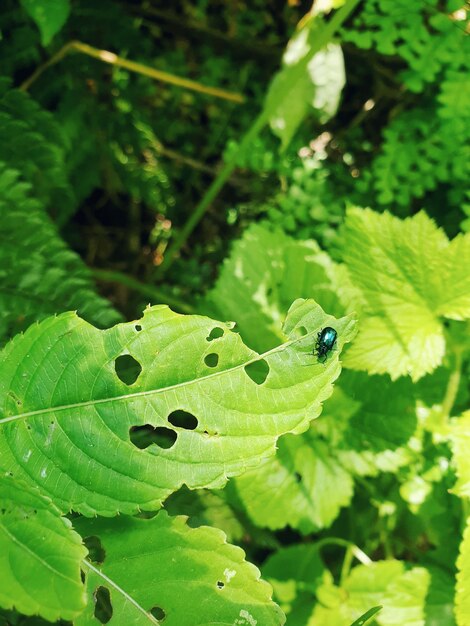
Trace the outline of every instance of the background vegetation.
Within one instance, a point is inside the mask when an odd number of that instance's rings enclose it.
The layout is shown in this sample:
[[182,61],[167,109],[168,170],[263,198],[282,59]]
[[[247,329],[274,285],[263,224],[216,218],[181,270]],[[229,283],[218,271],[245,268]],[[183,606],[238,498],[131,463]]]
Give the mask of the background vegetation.
[[[342,626],[470,626],[469,442],[470,192],[470,65],[469,6],[461,0],[270,0],[180,0],[171,3],[136,0],[2,0],[0,16],[0,625],[59,623],[89,624],[242,625]],[[323,364],[315,352],[318,332],[327,325],[338,330],[338,342]]]

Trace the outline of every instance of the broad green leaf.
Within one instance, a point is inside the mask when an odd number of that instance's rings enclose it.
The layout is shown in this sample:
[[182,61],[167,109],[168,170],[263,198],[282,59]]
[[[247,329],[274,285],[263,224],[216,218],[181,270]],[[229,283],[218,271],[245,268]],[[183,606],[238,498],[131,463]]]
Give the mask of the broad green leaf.
[[[71,312],[46,320],[10,342],[0,355],[0,457],[3,467],[16,476],[39,486],[63,510],[73,509],[86,514],[109,514],[155,509],[171,493],[184,484],[191,488],[221,488],[230,476],[240,474],[274,453],[277,438],[284,433],[301,433],[321,411],[321,403],[331,394],[332,384],[340,372],[339,355],[345,343],[351,339],[355,323],[350,316],[336,321],[311,300],[297,300],[290,309],[284,327],[287,342],[261,355],[249,349],[225,324],[200,316],[181,316],[162,305],[146,309],[143,319],[100,331]],[[338,347],[324,365],[312,356],[312,348],[319,329],[330,324],[338,330]],[[135,367],[124,373],[119,370],[130,363]]]
[[461,321],[470,315],[470,274],[467,270],[470,264],[470,235],[460,235],[450,242],[445,235],[423,211],[403,221],[387,213],[379,214],[371,210],[350,209],[344,227],[343,255],[354,284],[359,290],[363,301],[363,311],[359,334],[355,343],[345,356],[345,365],[354,369],[366,370],[370,373],[388,373],[394,379],[407,374],[415,381],[434,370],[441,362],[446,349],[441,316]]
[[84,609],[86,601],[85,591],[80,578],[80,563],[87,553],[78,534],[74,532],[69,521],[61,517],[57,508],[47,499],[40,495],[38,491],[30,488],[8,475],[0,475],[0,606],[9,609],[15,608],[22,613],[27,615],[38,614],[51,621],[55,621],[61,618],[72,620]]
[[456,601],[455,614],[458,626],[467,626],[470,622],[470,519],[468,517],[460,549],[460,553],[457,562],[457,567],[458,571],[456,589]]
[[261,466],[238,477],[234,483],[237,495],[249,516],[258,526],[279,529],[288,525],[299,530],[305,534],[330,526],[339,513],[340,508],[349,504],[353,494],[353,480],[351,475],[338,461],[326,443],[320,440],[313,429],[299,437],[288,436],[281,438],[276,456],[265,461]]
[[344,60],[341,48],[338,44],[329,43],[312,57],[311,52],[318,34],[317,22],[311,18],[294,36],[288,46],[283,59],[284,67],[275,76],[270,86],[266,99],[265,108],[269,111],[272,131],[281,139],[283,149],[287,148],[296,131],[309,111],[313,108],[320,122],[325,124],[336,112],[345,80]]
[[431,577],[429,571],[421,566],[406,570],[403,562],[391,560],[356,566],[340,588],[334,586],[332,582],[327,582],[317,590],[318,603],[307,626],[316,626],[330,624],[337,626],[350,626],[351,620],[358,619],[371,605],[384,607],[375,619],[380,626],[425,626],[425,603]]
[[25,10],[37,25],[41,35],[42,45],[47,46],[55,35],[64,25],[70,13],[70,5],[69,0],[19,0]]
[[236,320],[238,329],[247,345],[259,351],[270,349],[285,339],[282,328],[286,312],[294,299],[302,297],[313,297],[324,309],[337,316],[345,314],[346,308],[342,303],[348,300],[350,287],[345,274],[314,241],[297,241],[280,232],[272,232],[262,225],[254,224],[247,229],[241,239],[235,242],[230,256],[224,263],[217,283],[207,296],[204,308],[222,319]]
[[76,626],[90,626],[101,623],[94,617],[94,595],[99,587],[108,589],[113,617],[107,622],[109,626],[129,624],[144,625],[161,623],[152,616],[159,616],[166,626],[220,626],[232,624],[246,625],[281,626],[285,619],[280,609],[271,599],[272,588],[261,579],[259,569],[244,560],[245,554],[240,548],[226,543],[225,535],[221,531],[208,527],[190,528],[183,517],[170,518],[164,511],[152,519],[121,517],[111,520],[99,519],[87,520],[83,518],[76,522],[83,537],[98,537],[105,555],[103,564],[89,564],[86,579],[89,600],[87,608],[81,617],[76,620]]
[[369,620],[380,612],[382,608],[382,606],[378,606],[372,608],[365,613],[352,624],[351,626],[364,626]]
[[42,204],[32,197],[32,190],[29,184],[21,181],[19,172],[7,168],[0,162],[0,344],[35,321],[65,310],[77,309],[80,315],[97,324],[106,326],[117,322],[122,318],[107,301],[97,295],[90,273],[80,258],[65,245]]

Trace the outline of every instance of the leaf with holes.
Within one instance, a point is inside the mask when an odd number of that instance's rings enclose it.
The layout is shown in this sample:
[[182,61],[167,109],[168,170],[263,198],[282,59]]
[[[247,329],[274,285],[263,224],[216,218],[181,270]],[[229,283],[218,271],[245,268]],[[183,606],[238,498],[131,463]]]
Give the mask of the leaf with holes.
[[9,609],[15,608],[27,615],[38,614],[51,621],[61,618],[71,620],[81,613],[85,606],[86,600],[85,591],[80,578],[80,563],[87,553],[78,534],[72,530],[70,522],[60,516],[58,509],[47,499],[40,495],[38,491],[30,488],[7,475],[1,475],[0,480],[0,606]]
[[245,554],[240,548],[226,543],[225,535],[221,531],[207,527],[191,529],[182,516],[172,518],[162,511],[154,519],[118,518],[111,520],[82,518],[77,521],[77,527],[84,537],[98,538],[102,549],[99,563],[91,563],[85,568],[89,602],[86,610],[75,622],[75,626],[92,626],[104,621],[101,616],[105,610],[108,626],[127,624],[144,625],[155,624],[164,619],[165,626],[203,626],[227,624],[277,626],[284,624],[285,619],[280,609],[271,599],[272,589],[267,583],[259,579],[260,573],[255,566],[244,560]]
[[286,339],[282,331],[283,321],[291,302],[297,298],[313,297],[325,310],[337,316],[354,310],[343,305],[350,300],[350,288],[347,275],[343,267],[334,263],[328,255],[320,249],[316,241],[298,241],[280,232],[272,232],[262,225],[253,224],[244,233],[243,237],[234,243],[230,257],[225,261],[215,287],[206,295],[203,311],[220,318],[237,320],[237,328],[248,345],[258,351],[268,350]]
[[432,371],[441,363],[445,350],[444,332],[441,317],[459,320],[470,318],[470,234],[457,236],[451,241],[423,211],[402,221],[388,213],[379,214],[371,210],[350,209],[346,218],[343,242],[343,255],[350,272],[352,281],[358,288],[362,298],[364,311],[357,340],[345,356],[345,366],[378,374],[389,373],[392,378],[409,374],[414,381]]
[[[350,316],[338,320],[324,313],[313,300],[298,300],[291,306],[283,329],[288,341],[261,355],[249,349],[228,326],[205,317],[178,315],[165,306],[148,307],[140,321],[118,325],[108,330],[98,330],[71,312],[46,320],[9,342],[0,355],[0,458],[4,469],[37,486],[65,511],[71,509],[87,514],[133,513],[141,509],[152,510],[180,486],[221,488],[230,476],[239,475],[274,453],[277,438],[285,433],[301,433],[321,411],[321,403],[332,393],[332,384],[340,373],[339,353],[354,334],[354,322]],[[320,328],[332,325],[338,333],[337,347],[322,364],[312,352]]]

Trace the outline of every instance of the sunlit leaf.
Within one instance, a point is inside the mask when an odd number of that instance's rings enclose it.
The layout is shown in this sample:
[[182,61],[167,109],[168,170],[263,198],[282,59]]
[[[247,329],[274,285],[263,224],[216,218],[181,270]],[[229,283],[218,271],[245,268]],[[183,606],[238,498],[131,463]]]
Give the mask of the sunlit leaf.
[[275,626],[283,626],[285,619],[279,608],[271,599],[272,588],[259,578],[261,574],[257,568],[244,560],[245,554],[240,548],[226,543],[225,535],[221,531],[208,527],[190,528],[183,517],[170,518],[163,511],[152,519],[121,518],[111,519],[78,520],[78,528],[84,537],[98,537],[104,553],[104,561],[86,568],[89,603],[84,614],[75,622],[76,626],[90,626],[101,622],[94,616],[96,589],[105,588],[109,594],[111,617],[108,622],[109,626],[127,624],[144,625],[160,623],[155,617],[164,622],[165,626],[211,626],[227,624]]
[[[0,457],[4,469],[39,487],[64,510],[74,509],[87,514],[109,514],[157,509],[163,500],[184,483],[191,488],[222,487],[230,476],[240,474],[274,453],[277,438],[282,434],[303,432],[321,410],[321,403],[331,394],[332,384],[340,372],[339,355],[345,343],[352,338],[354,323],[350,317],[337,320],[327,315],[312,301],[297,300],[292,306],[283,327],[287,342],[261,355],[249,349],[225,324],[200,316],[181,316],[164,305],[146,309],[142,319],[100,331],[71,313],[48,319],[9,342],[0,355]],[[319,363],[311,353],[319,329],[332,323],[338,331],[338,347],[325,364]]]
[[1,475],[0,480],[0,606],[9,609],[15,608],[25,615],[38,614],[53,622],[61,618],[72,620],[84,609],[86,600],[85,593],[80,577],[80,564],[87,552],[81,542],[79,535],[73,531],[69,520],[61,517],[57,508],[49,501],[34,490],[6,475]]

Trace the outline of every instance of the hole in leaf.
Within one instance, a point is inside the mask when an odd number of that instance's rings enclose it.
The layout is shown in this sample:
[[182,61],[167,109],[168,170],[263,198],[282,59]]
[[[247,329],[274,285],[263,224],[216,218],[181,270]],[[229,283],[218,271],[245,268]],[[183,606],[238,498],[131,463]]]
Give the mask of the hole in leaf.
[[183,410],[176,410],[171,413],[168,417],[169,423],[176,427],[182,428],[188,430],[194,430],[198,425],[198,421],[196,417],[190,413]]
[[217,581],[216,585],[218,589],[223,589],[225,585],[222,581]]
[[118,377],[121,381],[127,385],[131,385],[135,383],[142,370],[140,363],[135,358],[130,355],[121,355],[115,359],[115,370]]
[[218,354],[214,353],[209,353],[211,354],[206,355],[204,361],[207,366],[212,368],[217,366],[218,364],[219,358]]
[[216,327],[211,330],[211,331],[207,337],[206,340],[210,342],[211,341],[219,338],[223,336],[224,335],[224,331],[221,327]]
[[113,615],[113,610],[111,602],[109,590],[106,587],[100,586],[95,591],[93,595],[95,604],[94,615],[95,617],[100,623],[105,624],[109,622]]
[[106,553],[101,543],[100,539],[96,536],[90,536],[83,539],[83,542],[89,553],[88,557],[93,563],[101,564],[105,561]]
[[296,335],[300,337],[307,335],[307,329],[303,326],[298,326],[300,327],[296,327],[295,332]]
[[161,622],[165,619],[166,615],[165,611],[160,607],[158,606],[154,606],[149,611],[153,616],[154,617]]
[[294,477],[297,483],[300,483],[302,479],[302,475],[301,477],[300,473],[296,472],[294,473]]
[[169,428],[163,427],[153,427],[149,424],[142,426],[135,426],[130,429],[129,433],[131,442],[137,447],[141,449],[145,449],[151,445],[154,444],[163,449],[168,449],[172,447],[176,441],[177,437],[177,433]]
[[247,374],[256,384],[260,385],[264,383],[269,373],[269,366],[267,362],[263,359],[246,365],[244,369]]
[[84,584],[86,579],[86,575],[84,571],[82,570],[80,570],[80,576],[82,584]]
[[139,332],[142,330],[142,326],[138,324],[135,325],[135,329],[138,333]]

